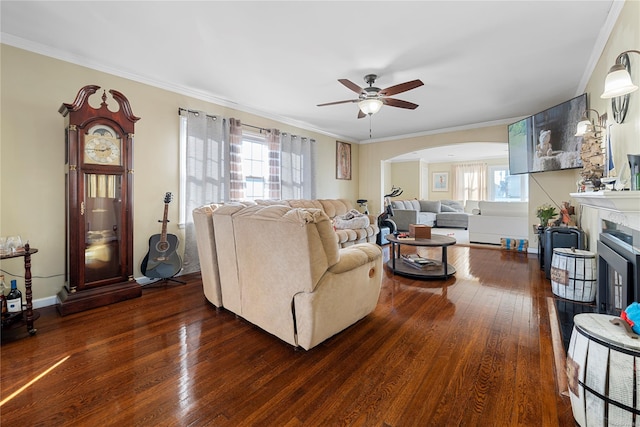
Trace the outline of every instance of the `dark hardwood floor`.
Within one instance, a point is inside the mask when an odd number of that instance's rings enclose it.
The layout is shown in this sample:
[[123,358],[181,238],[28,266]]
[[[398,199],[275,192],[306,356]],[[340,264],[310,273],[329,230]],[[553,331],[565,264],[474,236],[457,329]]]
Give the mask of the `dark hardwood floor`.
[[560,393],[552,343],[554,324],[550,282],[545,279],[535,256],[485,248],[457,246],[449,248],[449,262],[457,268],[457,275],[445,281],[418,281],[392,275],[386,268],[378,307],[368,317],[308,352],[295,349],[227,311],[217,310],[204,299],[198,275],[189,276],[188,284],[144,289],[143,297],[64,317],[58,316],[52,306],[41,310],[36,336],[28,336],[26,329],[3,331],[1,351],[1,424],[5,426],[108,425],[133,426],[394,426],[574,426],[569,400]]

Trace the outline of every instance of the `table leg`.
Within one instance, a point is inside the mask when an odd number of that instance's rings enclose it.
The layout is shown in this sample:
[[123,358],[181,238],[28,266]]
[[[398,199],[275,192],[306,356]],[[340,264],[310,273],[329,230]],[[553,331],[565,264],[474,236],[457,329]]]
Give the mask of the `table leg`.
[[442,259],[444,271],[445,280],[447,277],[448,270],[447,251],[447,246],[443,246],[442,249]]
[[25,248],[27,252],[24,258],[25,270],[25,289],[26,309],[25,313],[26,317],[26,323],[28,332],[32,335],[36,333],[36,329],[34,327],[32,297],[32,285],[31,262],[31,255],[29,252],[29,247],[28,244]]
[[[395,274],[396,266],[396,243],[394,242],[392,242],[391,249],[392,265],[392,269]],[[399,254],[399,249],[398,252]]]

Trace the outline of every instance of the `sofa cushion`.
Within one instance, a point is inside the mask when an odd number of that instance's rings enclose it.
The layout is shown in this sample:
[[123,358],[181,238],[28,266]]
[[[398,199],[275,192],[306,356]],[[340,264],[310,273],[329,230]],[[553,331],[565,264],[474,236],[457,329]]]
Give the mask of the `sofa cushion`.
[[445,213],[460,212],[448,205],[444,204],[442,204],[441,207],[441,213]]
[[420,207],[420,211],[427,212],[437,213],[441,212],[441,202],[439,201],[420,200],[419,203]]
[[458,201],[452,200],[441,200],[442,207],[441,208],[444,213],[444,208],[447,207],[447,209],[453,209],[451,210],[447,210],[447,212],[464,212],[464,207],[462,203]]
[[345,214],[354,208],[353,204],[349,200],[345,199],[319,199],[318,201],[321,205],[321,207],[328,216],[332,219],[337,216]]
[[413,210],[418,211],[422,210],[420,208],[420,204],[418,200],[396,200],[391,202],[394,209]]
[[436,220],[436,214],[432,212],[419,212],[417,217],[418,219],[418,224],[426,225],[431,226],[435,226]]
[[467,228],[470,214],[462,212],[442,212],[437,214],[436,225],[440,227]]

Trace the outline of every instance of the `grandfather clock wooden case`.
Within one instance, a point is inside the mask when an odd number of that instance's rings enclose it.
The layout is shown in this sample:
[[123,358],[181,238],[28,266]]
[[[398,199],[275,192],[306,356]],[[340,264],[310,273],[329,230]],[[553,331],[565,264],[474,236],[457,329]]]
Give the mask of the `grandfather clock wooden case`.
[[127,98],[118,91],[108,90],[112,97],[120,106],[115,113],[108,108],[106,91],[102,95],[102,102],[99,108],[93,108],[89,103],[89,98],[101,87],[90,85],[80,89],[73,103],[62,105],[59,110],[65,121],[66,252],[65,285],[58,295],[59,300],[58,311],[62,316],[140,296],[142,287],[133,279],[133,147],[134,127],[138,117],[134,116]]

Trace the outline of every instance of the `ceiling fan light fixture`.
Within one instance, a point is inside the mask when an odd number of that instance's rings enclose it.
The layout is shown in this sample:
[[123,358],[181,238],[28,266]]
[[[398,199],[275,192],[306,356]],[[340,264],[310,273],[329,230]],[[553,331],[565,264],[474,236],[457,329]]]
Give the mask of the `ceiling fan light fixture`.
[[358,102],[358,106],[363,113],[368,115],[372,115],[376,113],[382,108],[383,102],[379,99],[365,99]]

